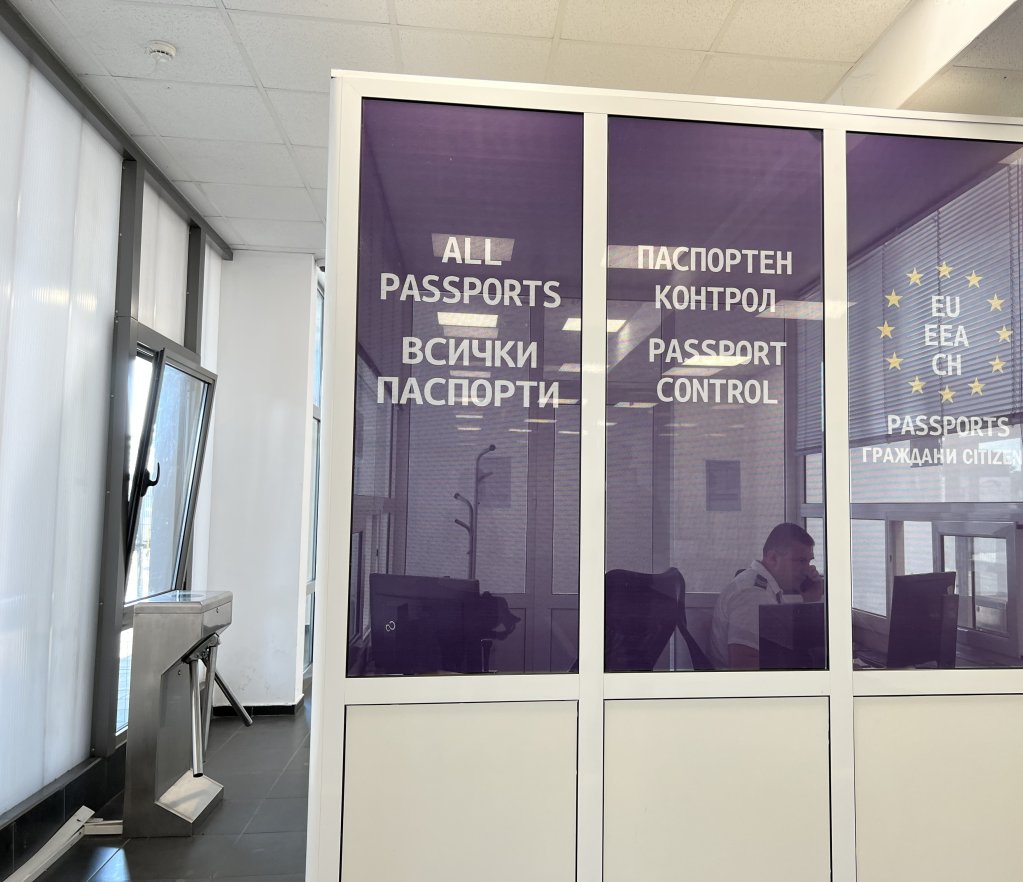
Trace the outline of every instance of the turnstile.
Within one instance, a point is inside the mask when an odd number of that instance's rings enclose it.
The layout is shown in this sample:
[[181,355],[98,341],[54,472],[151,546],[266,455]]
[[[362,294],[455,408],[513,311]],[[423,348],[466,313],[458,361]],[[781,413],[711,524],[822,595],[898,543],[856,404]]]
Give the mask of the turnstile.
[[[124,834],[131,837],[190,836],[194,826],[222,797],[223,786],[204,775],[204,758],[212,707],[214,681],[248,726],[252,721],[215,670],[219,635],[232,621],[232,593],[171,592],[135,605],[125,784]],[[199,660],[205,663],[205,676],[200,678]]]

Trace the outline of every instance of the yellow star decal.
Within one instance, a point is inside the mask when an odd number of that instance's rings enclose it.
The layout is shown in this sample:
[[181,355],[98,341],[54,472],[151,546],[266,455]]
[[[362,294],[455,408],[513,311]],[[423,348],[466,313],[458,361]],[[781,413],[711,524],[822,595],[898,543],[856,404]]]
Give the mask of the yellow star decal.
[[922,274],[918,272],[916,268],[914,267],[913,271],[906,274],[909,280],[910,284],[921,285]]
[[975,394],[983,394],[982,390],[983,390],[985,384],[981,383],[977,377],[973,382],[968,385],[971,390],[971,397]]
[[937,267],[939,274],[939,278],[950,278],[950,274],[954,268],[947,264],[944,260],[941,265]]
[[881,338],[886,338],[892,339],[892,332],[894,329],[894,327],[889,325],[887,319],[882,326],[878,326],[878,329],[881,333]]
[[899,308],[902,295],[898,295],[893,288],[893,290],[889,294],[885,295],[887,302],[888,306],[892,306]]
[[1013,331],[1007,328],[1007,326],[1003,325],[1002,328],[997,331],[998,337],[999,342],[1008,342],[1012,335]]
[[993,360],[988,363],[992,366],[992,372],[1004,372],[1003,370],[1005,363],[998,356]]
[[901,370],[901,364],[904,359],[897,356],[894,352],[891,357],[885,359],[889,365],[889,369],[897,369]]
[[911,388],[912,393],[918,393],[922,394],[926,382],[920,380],[918,375],[912,381],[908,381]]
[[997,296],[996,293],[993,297],[987,300],[991,307],[991,310],[997,310],[1001,311],[1003,305],[1005,301]]
[[968,287],[979,287],[979,283],[982,277],[976,274],[973,270],[970,275],[965,277],[969,283]]
[[949,401],[947,402],[952,402],[956,391],[951,390],[947,385],[944,389],[940,390],[940,394],[942,402]]

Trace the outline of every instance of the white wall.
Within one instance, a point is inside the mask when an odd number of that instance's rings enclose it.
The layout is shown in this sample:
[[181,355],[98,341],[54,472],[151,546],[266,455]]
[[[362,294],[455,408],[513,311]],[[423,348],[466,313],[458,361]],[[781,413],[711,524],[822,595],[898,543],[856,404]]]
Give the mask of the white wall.
[[308,522],[307,505],[311,420],[311,365],[316,273],[312,256],[240,251],[222,267],[218,367],[212,475],[212,505],[209,538],[208,588],[234,592],[233,623],[225,633],[217,665],[241,701],[248,705],[294,704],[301,698],[302,655]]
[[[191,584],[193,590],[206,591],[208,584],[209,541],[212,500],[213,466],[213,453],[215,441],[216,409],[217,392],[214,396],[214,411],[210,426],[195,513],[192,544]],[[205,265],[201,338],[201,365],[212,373],[217,373],[220,297],[223,259],[214,251],[207,246],[205,257]]]

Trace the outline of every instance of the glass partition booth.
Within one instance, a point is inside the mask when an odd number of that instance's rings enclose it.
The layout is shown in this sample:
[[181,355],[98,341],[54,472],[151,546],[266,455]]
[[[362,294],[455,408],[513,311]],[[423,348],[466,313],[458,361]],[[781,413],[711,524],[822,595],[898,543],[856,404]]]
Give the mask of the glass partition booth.
[[1023,247],[1023,126],[1006,121],[895,115],[817,107],[336,73],[333,81],[320,482],[313,737],[308,878],[319,880],[842,880],[1010,878],[1023,762],[1013,737],[1023,724],[1019,525],[1023,522],[1020,266]]

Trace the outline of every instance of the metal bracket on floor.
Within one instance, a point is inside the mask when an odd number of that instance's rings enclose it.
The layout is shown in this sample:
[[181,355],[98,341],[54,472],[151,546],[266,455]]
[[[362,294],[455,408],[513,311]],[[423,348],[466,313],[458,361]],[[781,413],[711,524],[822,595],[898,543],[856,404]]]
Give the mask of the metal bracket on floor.
[[[8,877],[6,882],[31,882],[37,878],[59,859],[82,837],[94,814],[93,810],[83,806],[60,828],[48,842],[21,867]],[[109,822],[117,824],[120,828],[120,822]]]

